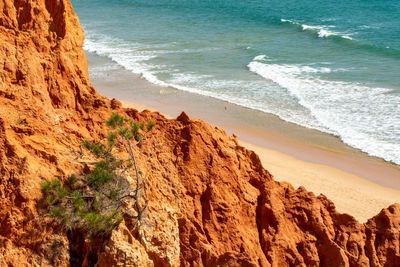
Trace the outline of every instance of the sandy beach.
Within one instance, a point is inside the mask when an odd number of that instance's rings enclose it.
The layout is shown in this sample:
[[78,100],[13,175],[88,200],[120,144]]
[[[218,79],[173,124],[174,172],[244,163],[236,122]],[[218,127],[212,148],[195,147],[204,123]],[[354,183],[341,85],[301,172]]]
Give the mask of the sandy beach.
[[[289,182],[296,188],[303,186],[317,195],[322,193],[332,200],[340,212],[351,214],[362,222],[374,216],[382,209],[394,203],[400,203],[400,167],[377,158],[369,156],[345,144],[338,138],[334,136],[286,122],[273,115],[255,111],[215,99],[152,84],[122,67],[99,74],[91,70],[91,80],[96,89],[105,96],[121,100],[124,106],[142,110],[146,109],[160,112],[170,119],[178,116],[183,109],[190,117],[201,119],[213,125],[225,129],[228,134],[236,134],[243,146],[254,151],[259,155],[264,167],[274,175],[275,180]],[[107,59],[88,53],[89,70],[108,63]]]

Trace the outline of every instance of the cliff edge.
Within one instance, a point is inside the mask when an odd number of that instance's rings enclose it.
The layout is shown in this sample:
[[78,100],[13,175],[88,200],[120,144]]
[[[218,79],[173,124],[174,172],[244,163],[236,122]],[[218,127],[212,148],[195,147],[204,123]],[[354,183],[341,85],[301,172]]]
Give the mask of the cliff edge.
[[[302,187],[294,189],[290,184],[275,182],[269,172],[265,170],[256,154],[239,145],[235,137],[230,137],[221,129],[212,127],[204,122],[190,118],[183,112],[177,119],[169,120],[158,113],[122,108],[120,102],[101,97],[90,84],[85,53],[82,48],[84,33],[69,0],[0,0],[0,245],[0,266],[203,266],[400,266],[400,205],[395,204],[383,210],[365,224],[361,224],[350,215],[337,213],[333,203],[322,195],[316,196]],[[40,185],[43,180],[56,176],[66,179],[69,174],[81,171],[84,166],[73,160],[83,138],[98,140],[105,137],[104,121],[111,112],[118,112],[137,120],[153,120],[156,125],[144,148],[142,159],[154,154],[143,167],[147,174],[150,204],[147,216],[138,229],[126,218],[108,239],[97,242],[86,241],[84,233],[64,230],[43,214]]]

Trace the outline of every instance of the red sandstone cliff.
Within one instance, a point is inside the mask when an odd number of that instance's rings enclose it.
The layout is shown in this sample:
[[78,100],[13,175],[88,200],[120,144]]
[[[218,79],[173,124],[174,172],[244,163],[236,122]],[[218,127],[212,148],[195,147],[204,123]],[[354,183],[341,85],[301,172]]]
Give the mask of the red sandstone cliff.
[[[400,266],[399,238],[400,222],[400,205],[392,205],[363,225],[349,215],[337,213],[332,202],[321,195],[317,197],[303,188],[295,189],[288,184],[275,182],[272,177],[262,166],[256,154],[240,146],[235,138],[227,136],[224,131],[197,120],[190,120],[184,113],[175,120],[168,120],[159,114],[121,108],[118,101],[111,101],[98,95],[89,82],[85,55],[82,49],[84,34],[68,0],[0,0],[0,266],[51,266],[83,265],[114,266],[323,266]],[[129,221],[124,221],[104,244],[88,243],[80,233],[64,234],[59,227],[43,216],[38,201],[41,197],[40,186],[42,179],[57,175],[62,177],[80,170],[81,166],[72,160],[74,156],[70,149],[78,147],[82,138],[104,138],[103,122],[112,110],[124,113],[135,119],[153,119],[157,124],[145,148],[144,157],[154,150],[158,150],[145,167],[149,177],[150,210],[138,233]],[[162,149],[156,149],[162,143]]]

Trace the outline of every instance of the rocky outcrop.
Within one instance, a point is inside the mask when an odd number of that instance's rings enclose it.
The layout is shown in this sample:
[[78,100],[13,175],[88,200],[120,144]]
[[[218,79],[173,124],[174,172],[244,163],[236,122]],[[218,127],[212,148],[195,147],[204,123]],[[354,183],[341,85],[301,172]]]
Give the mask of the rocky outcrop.
[[17,259],[19,266],[24,265],[44,264],[46,262],[68,262],[68,240],[64,235],[52,234],[53,229],[39,217],[37,201],[41,196],[39,185],[43,177],[62,176],[80,167],[70,163],[70,148],[76,146],[82,137],[95,136],[102,131],[102,124],[104,117],[101,112],[109,112],[110,101],[98,95],[89,82],[86,59],[82,46],[84,38],[83,31],[69,1],[61,0],[0,0],[0,208],[0,266],[9,265]]
[[[169,120],[157,113],[122,108],[118,100],[109,100],[97,94],[88,79],[86,59],[82,46],[84,35],[69,0],[0,0],[0,250],[0,266],[66,266],[70,265],[131,266],[399,266],[400,204],[392,205],[363,225],[349,215],[337,213],[332,202],[322,195],[316,196],[301,187],[296,190],[289,184],[275,182],[270,174],[265,170],[256,154],[240,146],[235,137],[230,137],[221,129],[212,127],[202,121],[191,119],[184,112],[175,120]],[[123,113],[136,120],[153,120],[157,124],[144,143],[139,161],[154,155],[142,166],[146,173],[150,205],[146,216],[138,229],[128,218],[112,233],[108,240],[86,241],[84,233],[66,231],[43,215],[40,182],[56,175],[63,179],[69,174],[81,171],[82,166],[75,161],[74,149],[78,149],[82,138],[101,139],[105,136],[104,120],[112,111]]]
[[[168,230],[158,233],[179,233],[180,252],[174,254],[180,253],[180,263],[173,265],[192,266],[397,266],[399,234],[400,205],[396,204],[386,209],[365,224],[360,224],[351,215],[337,213],[333,203],[323,195],[317,196],[301,187],[296,190],[289,184],[275,182],[269,173],[263,168],[257,155],[239,145],[235,137],[228,137],[223,130],[212,127],[198,120],[190,120],[183,114],[176,120],[157,119],[152,113],[143,113],[131,112],[130,116],[137,119],[143,116],[157,121],[154,136],[149,139],[147,155],[156,150],[158,141],[164,144],[156,157],[152,158],[147,166],[151,202],[149,214],[157,214],[166,207],[178,216],[177,222],[166,214],[162,223],[169,226]],[[166,235],[169,244],[178,237],[175,235]],[[149,216],[149,225],[157,224],[158,219],[153,219]],[[154,228],[145,228],[145,231],[154,232]],[[166,264],[165,259],[156,265]]]
[[370,259],[370,265],[375,267],[380,266],[400,266],[400,252],[399,254],[400,246],[399,234],[400,224],[400,205],[395,204],[385,209],[384,209],[377,215],[371,219],[365,224],[366,230],[366,242],[365,250]]

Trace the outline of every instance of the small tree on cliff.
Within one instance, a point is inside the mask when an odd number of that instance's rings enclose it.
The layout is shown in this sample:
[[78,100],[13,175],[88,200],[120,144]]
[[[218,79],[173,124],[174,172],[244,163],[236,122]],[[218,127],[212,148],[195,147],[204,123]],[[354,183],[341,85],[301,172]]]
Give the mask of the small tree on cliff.
[[[91,236],[108,235],[122,220],[123,216],[128,216],[136,220],[135,224],[141,221],[147,209],[149,201],[147,195],[145,178],[139,167],[134,151],[134,147],[139,146],[154,125],[153,121],[138,123],[114,113],[106,122],[109,130],[106,142],[92,142],[85,139],[81,144],[97,160],[90,162],[79,161],[87,165],[89,170],[86,174],[78,175],[72,175],[68,178],[68,182],[63,186],[58,178],[42,183],[42,189],[45,194],[49,209],[50,216],[55,218],[69,228],[82,228],[87,230]],[[78,157],[81,161],[85,152],[81,152]]]

